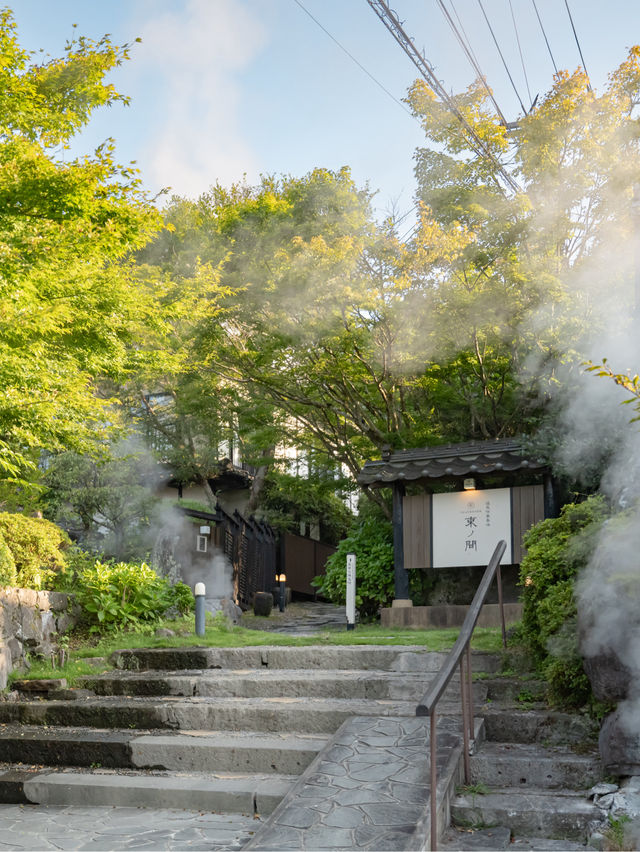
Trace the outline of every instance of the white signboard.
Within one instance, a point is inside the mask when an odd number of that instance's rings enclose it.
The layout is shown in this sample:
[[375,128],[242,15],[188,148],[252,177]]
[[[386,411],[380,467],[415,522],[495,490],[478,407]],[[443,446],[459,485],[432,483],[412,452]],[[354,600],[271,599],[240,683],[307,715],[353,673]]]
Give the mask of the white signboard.
[[356,583],[356,556],[352,553],[347,554],[346,571],[346,615],[348,628],[351,629],[355,626],[355,605]]
[[512,560],[511,547],[511,497],[509,488],[473,490],[442,494],[434,494],[432,499],[433,537],[433,559],[432,564],[434,568],[487,565],[499,540],[506,540],[507,548],[501,563],[510,564]]

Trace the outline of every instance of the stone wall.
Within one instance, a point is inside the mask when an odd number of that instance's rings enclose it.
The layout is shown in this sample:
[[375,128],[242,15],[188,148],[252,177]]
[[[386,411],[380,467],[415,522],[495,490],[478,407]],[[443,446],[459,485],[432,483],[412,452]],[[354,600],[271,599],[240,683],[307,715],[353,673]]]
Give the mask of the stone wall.
[[56,648],[58,634],[65,632],[75,625],[80,611],[72,596],[63,593],[13,588],[0,589],[0,689],[6,688],[8,673],[24,663],[27,654],[49,657]]

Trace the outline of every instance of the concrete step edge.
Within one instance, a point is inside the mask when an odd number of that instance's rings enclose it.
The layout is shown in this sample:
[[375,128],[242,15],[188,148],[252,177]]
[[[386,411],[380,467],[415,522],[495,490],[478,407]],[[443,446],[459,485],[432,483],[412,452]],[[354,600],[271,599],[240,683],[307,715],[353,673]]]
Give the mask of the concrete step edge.
[[12,769],[0,774],[0,801],[5,804],[24,803],[44,805],[113,806],[164,808],[178,808],[251,814],[270,814],[295,781],[295,776],[277,775],[242,775],[238,773],[170,773],[85,771],[57,771],[53,769],[42,768],[35,771]]

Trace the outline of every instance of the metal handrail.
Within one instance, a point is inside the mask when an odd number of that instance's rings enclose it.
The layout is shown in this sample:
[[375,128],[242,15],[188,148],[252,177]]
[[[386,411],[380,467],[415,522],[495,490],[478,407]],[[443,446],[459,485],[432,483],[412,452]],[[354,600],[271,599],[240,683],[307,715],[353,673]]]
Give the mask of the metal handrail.
[[506,549],[506,541],[499,541],[485,571],[466,616],[457,639],[441,668],[416,709],[416,716],[430,716],[430,765],[431,851],[437,850],[437,783],[436,706],[445,691],[458,666],[460,673],[465,782],[470,784],[470,763],[469,748],[470,740],[474,738],[474,718],[471,673],[470,643],[476,624],[494,578],[497,578],[503,644],[506,648],[506,634],[500,569],[500,562]]

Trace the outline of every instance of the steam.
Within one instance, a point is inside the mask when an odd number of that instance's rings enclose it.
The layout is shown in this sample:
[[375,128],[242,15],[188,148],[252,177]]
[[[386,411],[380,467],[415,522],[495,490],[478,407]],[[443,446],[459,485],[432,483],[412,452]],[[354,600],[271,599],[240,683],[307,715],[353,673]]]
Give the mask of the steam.
[[[221,600],[234,601],[233,567],[228,558],[217,548],[211,545],[211,536],[206,536],[207,544],[207,551],[203,553],[196,550],[196,542],[200,526],[177,508],[167,503],[161,503],[156,513],[154,528],[156,532],[152,560],[160,574],[173,582],[180,581],[188,585],[193,589],[198,582],[204,583],[206,591],[205,604],[207,610],[214,613],[221,609]],[[203,526],[209,522],[202,521]]]

